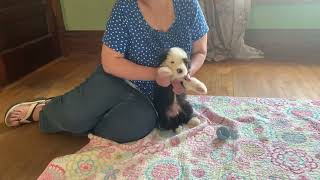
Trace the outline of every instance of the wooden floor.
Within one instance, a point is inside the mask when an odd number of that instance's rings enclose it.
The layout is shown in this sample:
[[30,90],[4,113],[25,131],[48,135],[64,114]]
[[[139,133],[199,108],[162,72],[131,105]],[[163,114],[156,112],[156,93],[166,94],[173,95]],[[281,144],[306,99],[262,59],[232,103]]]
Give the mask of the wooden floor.
[[[206,64],[196,76],[205,82],[209,90],[209,95],[220,96],[236,96],[267,97],[309,99],[320,99],[320,63],[293,62],[287,61],[255,60],[253,61],[230,61]],[[28,125],[14,129],[8,129],[1,124],[0,129],[0,179],[35,179],[44,169],[49,162],[53,158],[75,152],[81,147],[89,141],[84,137],[73,137],[69,135],[57,134],[53,135],[43,134],[38,131],[37,124]],[[6,109],[14,103],[28,99],[45,96],[54,96],[62,94],[82,82],[94,69],[97,63],[97,57],[85,55],[74,55],[68,58],[62,58],[29,75],[17,82],[5,88],[0,90],[0,115],[4,115]]]

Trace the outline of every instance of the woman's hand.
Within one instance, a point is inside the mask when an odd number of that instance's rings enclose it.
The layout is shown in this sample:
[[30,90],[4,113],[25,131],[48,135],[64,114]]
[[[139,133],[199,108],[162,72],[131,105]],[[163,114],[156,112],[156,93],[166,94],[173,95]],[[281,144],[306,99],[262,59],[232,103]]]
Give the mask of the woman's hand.
[[168,87],[171,83],[171,75],[173,75],[169,72],[163,71],[157,71],[156,79],[156,83],[160,86],[164,87]]

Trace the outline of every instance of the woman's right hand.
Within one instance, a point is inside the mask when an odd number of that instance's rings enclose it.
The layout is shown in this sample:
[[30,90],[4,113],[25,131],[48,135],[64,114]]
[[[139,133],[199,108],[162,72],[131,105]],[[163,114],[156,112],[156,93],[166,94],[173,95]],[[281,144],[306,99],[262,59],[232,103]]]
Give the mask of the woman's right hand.
[[160,86],[164,87],[168,87],[171,83],[171,75],[173,75],[169,72],[163,71],[159,71],[158,69],[156,77],[156,83]]

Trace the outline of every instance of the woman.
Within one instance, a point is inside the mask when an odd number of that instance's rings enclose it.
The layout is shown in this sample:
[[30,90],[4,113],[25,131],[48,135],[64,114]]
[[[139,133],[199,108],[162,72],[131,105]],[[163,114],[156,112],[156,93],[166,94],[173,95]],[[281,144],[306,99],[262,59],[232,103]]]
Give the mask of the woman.
[[[189,75],[193,75],[201,68],[206,56],[208,27],[197,0],[118,0],[115,4],[107,24],[107,28],[103,38],[103,44],[101,56],[101,63],[93,74],[83,83],[64,95],[50,99],[42,99],[18,104],[9,109],[5,118],[6,125],[10,127],[19,126],[26,123],[39,122],[41,131],[46,133],[67,132],[74,134],[85,134],[90,132],[96,135],[122,143],[137,140],[144,137],[156,127],[157,115],[151,102],[153,97],[154,82],[165,87],[171,84],[169,77],[156,74],[159,63],[158,59],[163,50],[173,47],[183,48],[191,57],[192,63]],[[173,83],[175,93],[181,93],[185,91],[178,81]]]

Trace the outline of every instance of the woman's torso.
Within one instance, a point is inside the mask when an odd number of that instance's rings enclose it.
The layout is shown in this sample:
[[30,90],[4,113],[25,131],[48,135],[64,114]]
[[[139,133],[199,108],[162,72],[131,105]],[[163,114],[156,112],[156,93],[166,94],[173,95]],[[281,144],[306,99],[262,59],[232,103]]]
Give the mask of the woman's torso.
[[[137,0],[121,0],[117,3],[127,3],[122,8],[126,8],[125,21],[127,33],[127,46],[124,55],[126,58],[137,64],[152,67],[158,67],[160,63],[159,59],[162,52],[166,49],[173,47],[179,47],[185,50],[190,57],[192,49],[192,23],[196,9],[194,1],[197,0],[173,0],[173,4],[175,16],[174,21],[166,32],[159,31],[151,27],[145,19],[139,8]],[[154,81],[131,81],[142,93],[152,98],[153,96]]]

